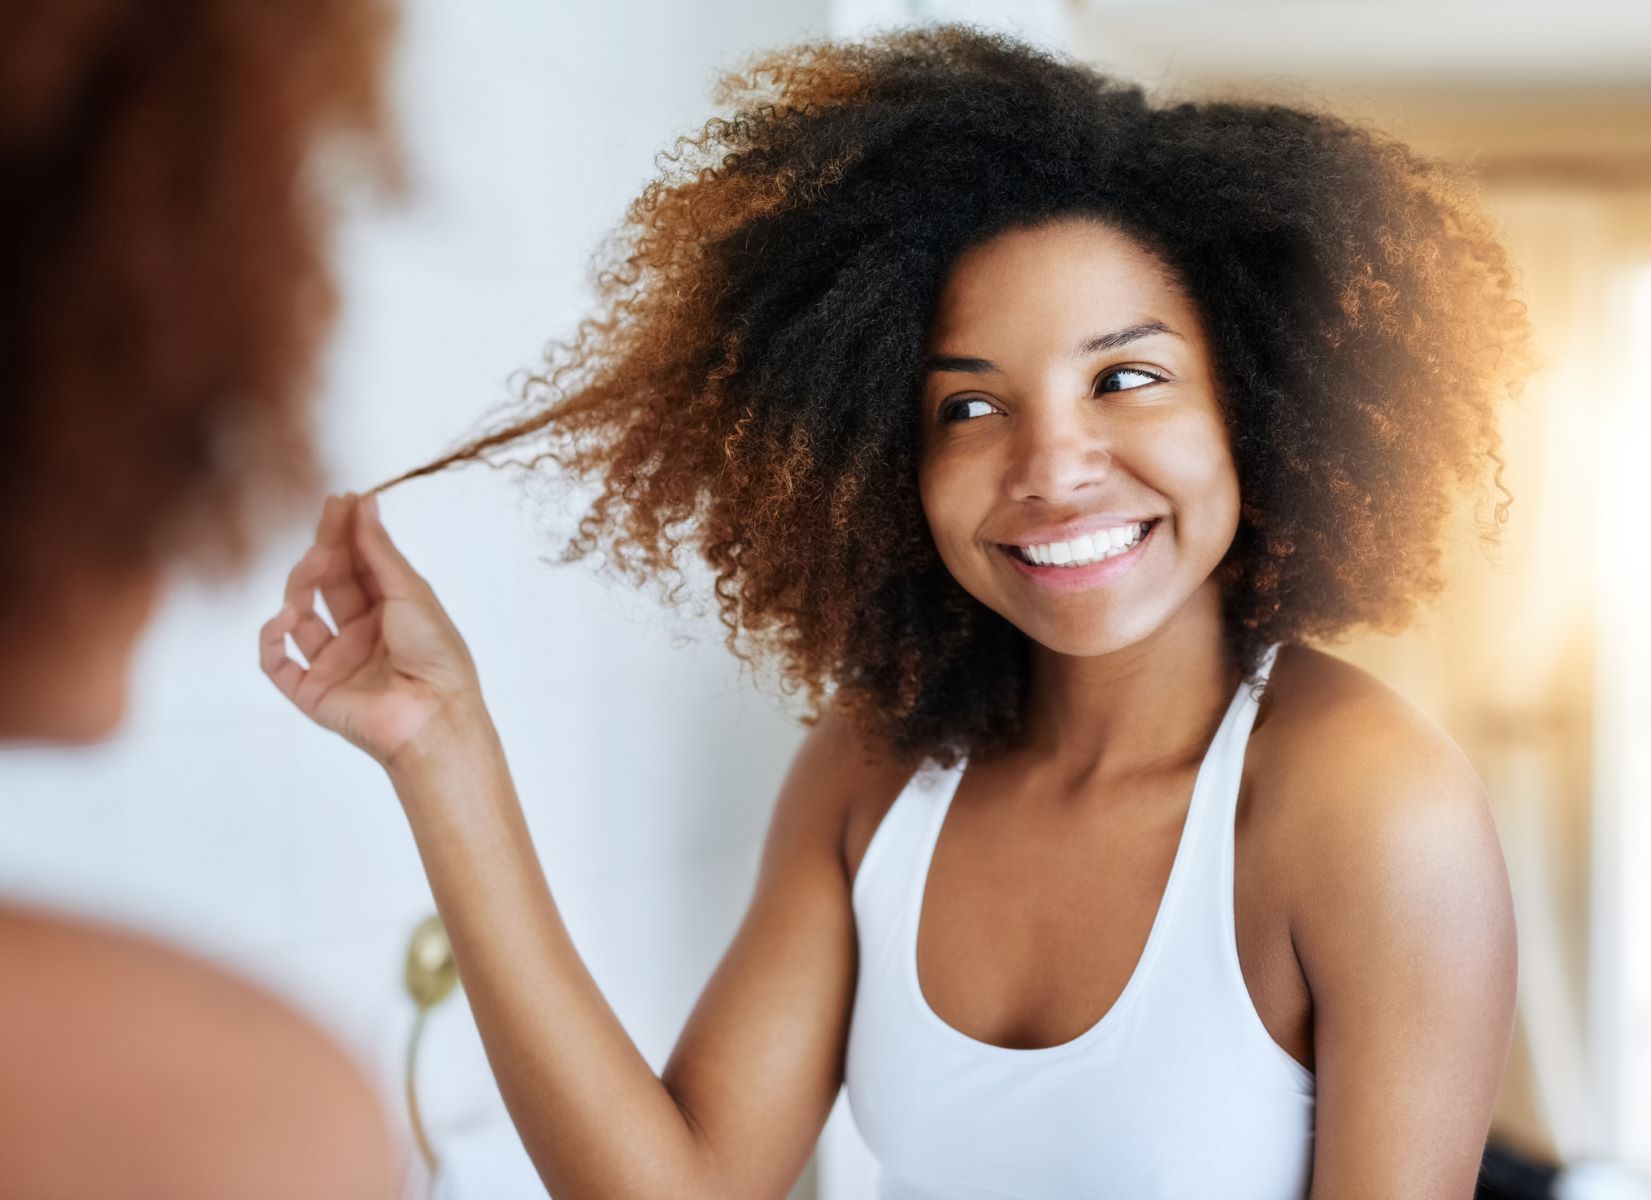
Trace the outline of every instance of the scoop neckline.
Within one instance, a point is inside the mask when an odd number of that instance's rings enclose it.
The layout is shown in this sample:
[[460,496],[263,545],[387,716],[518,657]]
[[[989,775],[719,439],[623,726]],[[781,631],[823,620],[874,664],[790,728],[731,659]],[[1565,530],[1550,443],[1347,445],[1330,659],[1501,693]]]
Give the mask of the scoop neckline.
[[1081,1052],[1116,1027],[1141,989],[1165,936],[1165,931],[1183,885],[1189,859],[1207,810],[1211,764],[1218,746],[1225,745],[1250,686],[1242,678],[1201,760],[1193,785],[1171,868],[1146,941],[1125,986],[1105,1012],[1087,1028],[1066,1041],[1043,1047],[1008,1047],[980,1040],[951,1025],[932,1008],[923,992],[917,961],[923,904],[939,837],[968,763],[968,755],[964,755],[944,776],[942,791],[927,832],[925,856],[909,898],[903,952],[906,983],[922,1024],[951,1045],[978,1056],[1023,1062],[1065,1057]]

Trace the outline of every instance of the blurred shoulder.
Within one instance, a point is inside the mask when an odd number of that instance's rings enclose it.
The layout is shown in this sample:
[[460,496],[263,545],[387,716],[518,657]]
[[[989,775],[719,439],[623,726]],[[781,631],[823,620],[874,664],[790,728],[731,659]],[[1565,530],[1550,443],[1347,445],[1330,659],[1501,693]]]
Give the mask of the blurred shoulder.
[[140,936],[28,908],[0,906],[0,966],[9,984],[0,994],[0,1131],[0,1160],[7,1164],[0,1197],[165,1196],[176,1198],[309,1196],[322,1200],[395,1196],[399,1183],[391,1135],[374,1091],[343,1050],[290,1008],[249,984],[192,957]]

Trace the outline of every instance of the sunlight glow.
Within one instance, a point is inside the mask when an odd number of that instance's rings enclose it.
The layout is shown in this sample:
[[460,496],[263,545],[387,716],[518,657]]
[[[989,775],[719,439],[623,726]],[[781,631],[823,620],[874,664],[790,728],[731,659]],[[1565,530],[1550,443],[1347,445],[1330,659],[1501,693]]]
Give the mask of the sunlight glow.
[[1624,371],[1602,434],[1599,485],[1600,540],[1599,667],[1594,915],[1597,923],[1593,969],[1596,1039],[1593,1065],[1610,1124],[1607,1135],[1615,1153],[1629,1163],[1651,1170],[1651,621],[1651,537],[1646,533],[1651,439],[1651,267],[1651,263],[1627,273],[1622,294]]

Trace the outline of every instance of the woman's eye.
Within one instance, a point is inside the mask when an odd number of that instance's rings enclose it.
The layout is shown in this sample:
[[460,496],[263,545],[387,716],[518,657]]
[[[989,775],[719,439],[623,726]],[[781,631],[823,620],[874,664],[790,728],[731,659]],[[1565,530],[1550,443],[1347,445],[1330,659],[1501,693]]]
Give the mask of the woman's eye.
[[[1113,393],[1137,390],[1146,386],[1164,381],[1163,377],[1151,372],[1136,368],[1123,367],[1109,369],[1096,378],[1097,393]],[[944,402],[937,414],[941,423],[962,423],[994,410],[992,402],[980,397],[961,397]]]
[[[1132,390],[1158,382],[1162,382],[1162,377],[1140,369],[1124,367],[1111,369],[1101,374],[1097,380],[1097,391],[1105,393]],[[1111,381],[1125,378],[1132,377],[1138,381],[1125,386],[1111,386]]]
[[981,410],[990,411],[992,406],[988,401],[977,397],[967,397],[951,401],[941,407],[939,415],[942,422],[955,423],[968,420],[975,415],[981,415],[977,412],[973,413],[966,412],[969,406],[979,406]]

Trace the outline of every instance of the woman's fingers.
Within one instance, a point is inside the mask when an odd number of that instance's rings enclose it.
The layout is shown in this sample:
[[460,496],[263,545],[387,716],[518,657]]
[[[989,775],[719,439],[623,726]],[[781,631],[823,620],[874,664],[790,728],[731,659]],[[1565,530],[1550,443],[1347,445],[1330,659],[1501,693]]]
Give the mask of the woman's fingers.
[[292,634],[293,639],[308,661],[313,664],[321,655],[334,638],[334,633],[316,613],[312,611],[300,615],[297,625]]
[[304,669],[287,654],[285,638],[296,627],[298,614],[289,606],[284,608],[261,627],[259,635],[260,667],[287,699],[296,701],[298,688],[304,678]]
[[317,545],[310,548],[294,567],[287,578],[284,597],[285,607],[294,613],[292,628],[288,631],[307,660],[313,662],[335,634],[314,610],[314,598],[316,590],[326,572],[329,553],[325,547]]
[[415,597],[427,589],[425,582],[400,553],[380,520],[376,495],[370,494],[359,498],[353,507],[352,534],[353,545],[364,562],[372,584],[382,596]]
[[[329,496],[325,501],[313,545],[288,575],[284,602],[298,614],[291,636],[302,653],[312,664],[341,629],[368,613],[375,598],[363,584],[362,573],[349,533],[356,504],[353,496]],[[333,622],[330,626],[315,609],[315,596],[318,591]]]
[[[425,586],[378,525],[379,540],[369,548],[361,546],[359,496],[327,497],[316,532],[316,542],[294,565],[285,582],[283,607],[259,630],[260,666],[281,692],[302,711],[315,718],[325,697],[370,661],[380,635],[376,604],[387,592],[403,593]],[[317,610],[318,591],[337,628],[328,624]],[[302,655],[302,662],[289,655],[289,639]]]
[[327,609],[339,629],[366,613],[371,606],[372,599],[362,585],[349,532],[358,499],[353,496],[335,497],[330,495],[325,502],[317,532],[316,545],[328,551],[317,582]]
[[296,643],[304,618],[290,606],[285,607],[260,629],[260,667],[284,695],[306,713],[313,716],[322,700],[338,684],[360,670],[371,657],[377,633],[376,623],[370,619],[355,621],[334,636],[314,655],[305,652],[307,665],[293,660],[287,652],[286,638],[291,635]]

